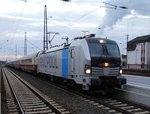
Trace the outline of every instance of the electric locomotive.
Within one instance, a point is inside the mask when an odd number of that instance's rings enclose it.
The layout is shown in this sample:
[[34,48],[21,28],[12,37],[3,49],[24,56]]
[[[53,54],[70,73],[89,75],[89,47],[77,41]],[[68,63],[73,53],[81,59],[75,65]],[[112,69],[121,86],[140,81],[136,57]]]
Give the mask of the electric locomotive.
[[74,38],[70,44],[66,45],[56,46],[51,48],[40,54],[39,53],[39,58],[37,64],[37,73],[42,74],[48,75],[51,79],[60,80],[65,80],[65,82],[69,85],[80,88],[83,90],[88,90],[86,91],[93,90],[98,90],[107,88],[111,88],[120,87],[124,84],[126,84],[126,79],[120,75],[122,71],[121,68],[121,57],[120,52],[118,46],[116,42],[112,40],[100,38],[96,38],[93,36],[96,36],[92,34],[87,36]]

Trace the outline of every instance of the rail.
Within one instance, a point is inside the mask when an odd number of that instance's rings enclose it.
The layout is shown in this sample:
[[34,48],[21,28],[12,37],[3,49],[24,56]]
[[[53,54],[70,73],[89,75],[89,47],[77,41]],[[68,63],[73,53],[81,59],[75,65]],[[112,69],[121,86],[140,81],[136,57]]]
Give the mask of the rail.
[[66,114],[71,113],[68,111],[60,105],[54,101],[54,100],[43,94],[27,82],[26,81],[22,79],[17,75],[13,72],[5,68],[3,70],[3,77],[5,77],[10,88],[17,103],[17,105],[19,108],[19,113],[23,114],[26,113],[49,113],[62,114]]

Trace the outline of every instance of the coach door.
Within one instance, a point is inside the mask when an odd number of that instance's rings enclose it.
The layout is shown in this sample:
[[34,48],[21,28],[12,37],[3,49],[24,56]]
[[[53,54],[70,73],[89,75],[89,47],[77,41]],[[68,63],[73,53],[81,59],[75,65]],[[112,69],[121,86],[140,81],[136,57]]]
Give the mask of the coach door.
[[75,51],[73,47],[71,50],[71,67],[70,65],[71,69],[71,75],[74,75],[75,73]]

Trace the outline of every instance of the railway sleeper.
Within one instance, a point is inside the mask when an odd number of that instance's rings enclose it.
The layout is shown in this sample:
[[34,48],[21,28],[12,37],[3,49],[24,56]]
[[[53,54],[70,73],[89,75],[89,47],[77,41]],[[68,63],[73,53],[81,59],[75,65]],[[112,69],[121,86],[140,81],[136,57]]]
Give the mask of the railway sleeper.
[[127,105],[129,104],[117,104],[113,106],[120,107],[129,106]]
[[[31,101],[21,101],[21,103],[26,104],[33,104],[33,102]],[[34,103],[42,103],[42,101],[34,101]]]
[[24,109],[25,108],[32,108],[30,107],[34,108],[37,108],[46,107],[46,104],[42,104],[44,105],[22,105]]
[[39,103],[34,103],[30,102],[32,103],[22,103],[23,105],[30,106],[43,105],[44,103],[43,102]]
[[117,102],[117,100],[106,100],[105,102],[109,103],[113,102]]
[[67,110],[64,108],[60,108],[62,109],[57,109],[60,111],[62,111],[60,112]]
[[9,109],[9,112],[12,113],[18,112],[18,110],[16,109]]
[[140,111],[142,112],[133,113],[136,114],[150,114],[150,111]]
[[39,101],[39,98],[35,97],[35,95],[33,96],[32,94],[33,97],[28,96],[24,96],[24,92],[23,94],[22,92],[22,94],[19,95],[23,95],[23,96],[18,97],[20,98],[20,101],[28,100],[33,101]]
[[112,105],[118,105],[123,103],[121,102],[111,102],[113,103],[108,103]]
[[108,112],[113,113],[117,112],[115,111],[117,110],[108,110]]
[[123,107],[120,108],[124,109],[130,109],[135,107],[133,106],[127,106]]
[[48,110],[52,110],[48,107],[43,107],[45,108],[41,107],[43,108],[34,108],[24,109],[25,112],[36,111],[41,111]]
[[138,112],[143,110],[141,108],[137,108],[135,109],[130,109],[126,111],[133,112]]
[[32,112],[34,111],[24,113],[27,114],[48,114],[52,113],[52,110],[48,110],[44,111],[36,111]]

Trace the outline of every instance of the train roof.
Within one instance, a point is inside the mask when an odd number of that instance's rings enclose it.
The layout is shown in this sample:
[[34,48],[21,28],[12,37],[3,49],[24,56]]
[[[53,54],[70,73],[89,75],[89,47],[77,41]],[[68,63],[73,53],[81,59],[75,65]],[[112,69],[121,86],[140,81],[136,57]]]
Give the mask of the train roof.
[[23,57],[19,58],[16,60],[8,62],[9,63],[22,60],[30,59],[34,57],[37,57],[40,52],[41,51],[34,53]]
[[19,58],[19,60],[23,60],[28,59],[35,57],[37,57],[40,52],[41,51],[34,53],[33,53],[29,55]]
[[66,48],[68,48],[70,44],[66,45],[65,43],[60,45],[56,45],[52,47],[51,47],[47,50],[44,52],[43,50],[43,53],[47,52],[46,53],[54,51],[59,50]]
[[99,40],[103,40],[105,44],[106,43],[117,43],[113,40],[112,40],[104,38],[99,38],[95,37],[95,34],[90,34],[85,36],[79,37],[75,37],[72,41],[71,43],[66,45],[65,43],[60,45],[56,45],[52,47],[51,47],[47,50],[40,53],[42,54],[47,53],[55,51],[65,49],[63,48],[68,48],[71,44],[71,46],[75,46],[80,45],[80,43],[84,40],[85,42],[85,40],[89,42],[93,42],[97,43]]
[[95,43],[93,42],[97,43],[95,42],[102,40],[106,43],[116,43],[116,41],[104,38],[101,38],[96,37],[92,38],[88,38],[86,39],[87,41],[93,43],[91,42]]
[[105,44],[106,43],[116,43],[116,41],[105,38],[103,38],[95,37],[95,34],[90,34],[85,36],[79,37],[74,38],[74,41],[79,40],[85,39],[86,40],[89,42],[94,42],[92,43],[96,42],[95,43],[98,41],[103,40]]

